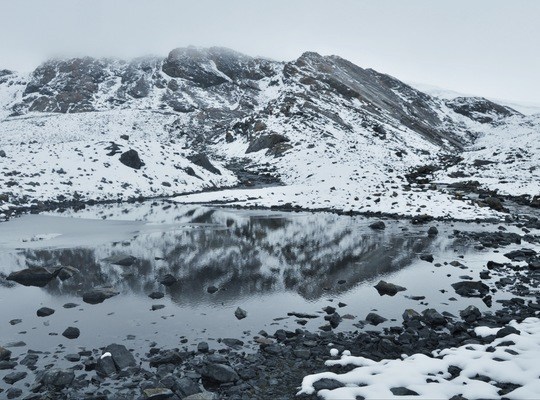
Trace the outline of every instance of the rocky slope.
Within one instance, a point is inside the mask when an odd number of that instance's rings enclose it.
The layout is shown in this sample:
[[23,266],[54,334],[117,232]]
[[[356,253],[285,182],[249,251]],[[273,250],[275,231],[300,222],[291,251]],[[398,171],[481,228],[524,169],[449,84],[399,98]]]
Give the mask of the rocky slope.
[[[486,153],[500,147],[497,157],[506,159],[517,151],[518,141],[539,139],[538,118],[524,116],[510,108],[479,98],[441,99],[427,95],[390,76],[355,65],[339,57],[308,52],[288,63],[250,57],[224,48],[175,48],[166,58],[144,58],[128,61],[89,58],[48,61],[27,76],[8,71],[0,71],[0,207],[6,212],[24,204],[40,209],[50,202],[73,200],[117,200],[202,192],[206,193],[179,197],[179,201],[220,201],[249,206],[284,206],[362,212],[383,212],[404,215],[429,214],[436,217],[471,219],[498,215],[493,210],[479,207],[478,203],[437,190],[409,177],[412,172],[425,165],[432,166],[438,180],[450,183],[458,170],[467,170],[462,178],[474,179],[494,190],[499,188],[493,177],[506,173],[505,163],[497,165],[499,173],[470,161],[481,146]],[[540,190],[525,174],[540,151],[536,147],[515,157],[512,169],[522,178],[521,193],[533,200]],[[504,133],[515,132],[512,140],[505,140]]]

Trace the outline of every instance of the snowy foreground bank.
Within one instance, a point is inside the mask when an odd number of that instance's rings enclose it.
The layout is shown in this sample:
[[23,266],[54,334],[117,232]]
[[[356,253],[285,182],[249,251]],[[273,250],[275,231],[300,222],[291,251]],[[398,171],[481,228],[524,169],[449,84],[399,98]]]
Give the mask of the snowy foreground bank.
[[[520,323],[512,322],[505,328],[476,327],[475,331],[478,336],[496,335],[502,329],[513,332],[508,335],[496,338],[491,344],[476,344],[434,351],[432,358],[422,354],[406,355],[403,359],[375,361],[362,357],[353,356],[347,351],[343,352],[340,359],[327,361],[326,366],[356,366],[352,371],[342,374],[326,372],[306,376],[303,380],[300,394],[312,394],[316,391],[314,384],[323,379],[335,380],[336,386],[344,385],[333,390],[325,389],[319,390],[316,394],[325,399],[355,400],[359,398],[374,399],[449,399],[455,396],[467,398],[500,399],[499,388],[494,385],[498,382],[517,387],[503,397],[510,399],[537,399],[540,392],[540,318],[528,318]],[[337,356],[337,349],[332,349],[331,354]],[[448,371],[460,371],[457,376]]]

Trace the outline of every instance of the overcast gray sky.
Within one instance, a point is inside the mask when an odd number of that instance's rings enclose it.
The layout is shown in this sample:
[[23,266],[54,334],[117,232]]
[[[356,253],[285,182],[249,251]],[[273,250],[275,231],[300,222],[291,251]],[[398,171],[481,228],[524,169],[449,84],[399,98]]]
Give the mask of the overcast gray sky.
[[27,71],[51,56],[89,55],[128,58],[149,54],[165,55],[175,47],[190,45],[206,46],[217,45],[229,47],[253,55],[261,55],[280,60],[292,60],[307,50],[340,55],[363,67],[370,67],[409,82],[419,82],[459,91],[491,97],[540,103],[540,1],[534,0],[308,0],[84,0],[0,0],[0,67]]

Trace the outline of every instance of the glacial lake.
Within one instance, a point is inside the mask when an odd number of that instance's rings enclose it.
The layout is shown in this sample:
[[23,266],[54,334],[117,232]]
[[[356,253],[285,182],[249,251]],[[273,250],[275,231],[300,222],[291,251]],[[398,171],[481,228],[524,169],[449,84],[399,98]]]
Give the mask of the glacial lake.
[[[245,351],[258,347],[252,340],[261,329],[273,334],[279,328],[291,330],[302,328],[314,331],[325,324],[323,308],[332,305],[344,319],[334,331],[354,331],[372,310],[390,320],[376,327],[366,325],[366,330],[401,324],[401,315],[407,307],[420,311],[429,308],[455,313],[471,304],[486,312],[488,308],[480,299],[459,297],[450,286],[464,274],[476,279],[488,260],[505,261],[503,255],[491,249],[478,249],[453,238],[453,230],[497,231],[499,224],[457,223],[433,223],[417,226],[406,220],[385,220],[386,229],[378,232],[368,226],[376,220],[359,216],[341,216],[329,213],[280,212],[183,205],[164,200],[133,204],[96,205],[77,212],[69,211],[23,216],[0,224],[0,345],[23,340],[26,346],[10,348],[14,356],[25,354],[29,349],[52,352],[50,356],[39,358],[42,363],[69,364],[62,355],[122,342],[142,360],[154,341],[160,348],[184,348],[195,351],[198,342],[207,341],[214,350],[224,347],[219,338],[237,338],[246,342]],[[34,266],[52,267],[73,266],[79,271],[67,280],[54,279],[43,288],[23,286],[5,279],[11,272]],[[112,286],[120,294],[95,305],[83,302],[81,293],[99,286]],[[381,279],[408,288],[393,297],[380,295],[373,287]],[[299,312],[320,315],[303,326],[287,312]],[[113,265],[109,260],[118,254],[137,258],[130,266]],[[80,338],[70,340],[60,335],[69,326],[80,328]],[[179,281],[167,288],[158,282],[166,274],[173,274]],[[35,312],[41,307],[50,307],[56,312],[48,317],[38,317]],[[448,263],[455,260],[463,262],[467,269],[445,265],[436,268],[435,263]],[[247,318],[239,320],[233,315],[238,306],[247,312]],[[433,263],[422,261],[418,256],[430,252],[435,259]],[[155,300],[147,296],[154,291],[164,292],[165,297]],[[436,226],[440,233],[434,237],[427,236],[429,226]],[[493,300],[512,297],[499,290]],[[220,289],[211,295],[207,290],[211,285]],[[77,308],[63,308],[65,303],[77,303]],[[426,300],[412,300],[411,296],[425,296]],[[152,304],[166,306],[153,312]],[[519,232],[515,227],[507,226],[508,231]],[[23,320],[11,326],[10,320]]]

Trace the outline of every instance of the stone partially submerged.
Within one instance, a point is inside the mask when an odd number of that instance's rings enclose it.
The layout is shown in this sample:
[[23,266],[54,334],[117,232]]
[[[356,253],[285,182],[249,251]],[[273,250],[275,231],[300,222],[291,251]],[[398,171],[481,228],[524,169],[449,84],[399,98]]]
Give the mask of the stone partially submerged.
[[11,273],[7,278],[7,280],[16,282],[25,286],[30,286],[43,287],[47,285],[51,280],[57,277],[61,269],[62,268],[58,268],[52,271],[52,272],[45,268],[41,267],[34,268],[29,268],[14,272]]

